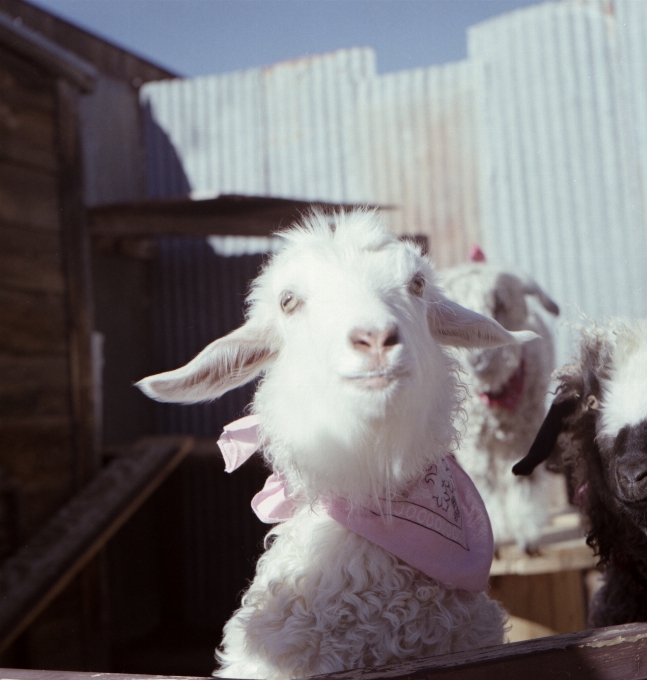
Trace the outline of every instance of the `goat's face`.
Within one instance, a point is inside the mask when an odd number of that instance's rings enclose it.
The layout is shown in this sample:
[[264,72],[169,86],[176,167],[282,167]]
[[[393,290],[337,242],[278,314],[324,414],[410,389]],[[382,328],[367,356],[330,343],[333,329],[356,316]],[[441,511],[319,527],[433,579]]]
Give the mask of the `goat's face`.
[[559,392],[526,458],[512,469],[518,474],[529,474],[534,467],[551,456],[557,468],[563,467],[567,473],[575,502],[581,503],[597,486],[601,495],[616,505],[616,510],[631,517],[638,526],[647,530],[647,323],[635,322],[630,325],[610,321],[604,334],[599,328],[584,332],[579,360],[561,370]]
[[[494,320],[510,331],[517,331],[528,328],[528,318],[529,312],[526,300],[526,295],[534,295],[551,314],[558,314],[558,307],[533,281],[502,270],[498,267],[483,262],[457,266],[446,272],[443,278],[449,298]],[[467,353],[466,362],[474,389],[490,405],[509,402],[515,392],[519,390],[524,380],[522,360],[523,350],[522,345],[506,345],[494,348],[476,349]]]
[[597,421],[597,441],[601,456],[606,484],[619,504],[643,527],[647,528],[647,334],[633,334],[628,337],[620,337],[616,344],[609,378],[602,382],[602,398],[600,406],[600,415]]
[[[242,328],[213,343],[184,368],[144,379],[138,384],[151,397],[164,401],[196,402],[212,398],[265,372],[254,400],[272,462],[284,471],[293,469],[318,492],[342,487],[344,479],[354,478],[356,489],[365,484],[375,487],[371,465],[388,469],[389,480],[406,475],[403,450],[418,458],[418,467],[436,451],[441,456],[453,442],[455,432],[452,421],[459,404],[453,361],[440,346],[490,347],[517,341],[496,322],[446,300],[437,288],[431,264],[416,248],[386,233],[373,213],[358,212],[336,216],[332,229],[324,216],[314,216],[304,226],[285,233],[286,247],[275,256],[254,284],[249,299],[249,319]],[[388,452],[387,459],[377,462],[366,453],[381,448]],[[533,333],[519,336],[523,341],[535,337]]]

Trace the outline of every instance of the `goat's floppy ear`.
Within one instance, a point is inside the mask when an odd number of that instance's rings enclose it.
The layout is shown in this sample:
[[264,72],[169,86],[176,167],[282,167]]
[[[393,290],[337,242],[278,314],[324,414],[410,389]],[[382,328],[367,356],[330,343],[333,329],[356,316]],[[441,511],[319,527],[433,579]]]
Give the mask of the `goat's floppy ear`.
[[178,369],[144,378],[136,384],[146,395],[158,401],[165,402],[190,404],[214,399],[232,389],[248,382],[258,375],[274,354],[268,339],[268,333],[248,323],[229,334],[211,343],[186,365]]
[[559,434],[566,429],[566,419],[574,412],[579,400],[575,397],[572,397],[553,402],[526,456],[512,467],[512,472],[516,475],[530,475],[538,465],[547,460],[554,451]]
[[530,341],[540,336],[531,331],[523,331],[509,332],[493,319],[468,309],[446,298],[442,297],[437,303],[432,305],[428,316],[431,333],[440,343],[457,347],[470,348],[492,348],[504,345]]
[[553,315],[558,316],[560,312],[558,305],[544,292],[536,282],[529,278],[525,278],[523,281],[523,293],[527,295],[531,295],[536,297],[542,305],[546,311]]

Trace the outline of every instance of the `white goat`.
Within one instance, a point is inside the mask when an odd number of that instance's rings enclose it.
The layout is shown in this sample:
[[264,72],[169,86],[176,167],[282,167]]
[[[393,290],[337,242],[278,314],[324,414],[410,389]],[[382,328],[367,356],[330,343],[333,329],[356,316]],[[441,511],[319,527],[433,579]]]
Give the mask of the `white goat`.
[[536,332],[541,338],[527,345],[509,345],[499,348],[459,352],[470,395],[465,405],[467,416],[467,429],[455,454],[458,461],[475,483],[485,502],[491,521],[496,545],[513,541],[526,550],[534,549],[542,528],[549,519],[551,508],[563,509],[567,506],[564,478],[541,467],[530,477],[516,477],[511,474],[511,467],[529,448],[545,414],[545,403],[554,363],[554,346],[551,332],[538,313],[528,308],[526,296],[534,296],[548,312],[557,316],[559,308],[535,282],[526,277],[484,262],[481,251],[476,262],[456,266],[439,273],[449,299],[497,320],[505,328],[512,331],[524,329]]
[[[480,497],[459,498],[472,482],[448,456],[458,437],[452,421],[460,410],[461,393],[456,363],[441,346],[489,347],[533,339],[533,333],[510,334],[495,322],[446,300],[438,290],[431,264],[416,248],[389,235],[372,211],[336,214],[331,225],[323,215],[312,215],[302,225],[281,234],[286,244],[252,285],[246,324],[210,345],[183,368],[144,379],[138,384],[147,395],[162,401],[190,403],[212,399],[264,372],[253,402],[265,457],[280,488],[278,496],[291,507],[268,536],[266,549],[240,607],[226,626],[217,676],[246,678],[293,678],[502,643],[505,613],[484,594],[492,555],[491,529]],[[420,539],[408,547],[413,567],[380,546],[380,533],[398,532],[406,524],[447,546],[447,554],[437,554]],[[444,575],[442,583],[414,567],[426,554]],[[426,483],[438,511],[429,511],[412,505]],[[374,522],[370,540],[353,529],[365,520]],[[403,507],[418,513],[410,520],[397,513]]]

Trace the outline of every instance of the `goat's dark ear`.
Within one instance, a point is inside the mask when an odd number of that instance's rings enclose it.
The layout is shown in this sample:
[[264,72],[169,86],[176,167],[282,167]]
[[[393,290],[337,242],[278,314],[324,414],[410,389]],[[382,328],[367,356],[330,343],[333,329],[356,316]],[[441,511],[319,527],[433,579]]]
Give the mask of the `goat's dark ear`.
[[560,433],[565,429],[565,420],[574,412],[579,400],[575,397],[572,397],[553,402],[526,456],[512,467],[512,472],[516,475],[530,475],[538,465],[547,460],[554,450]]

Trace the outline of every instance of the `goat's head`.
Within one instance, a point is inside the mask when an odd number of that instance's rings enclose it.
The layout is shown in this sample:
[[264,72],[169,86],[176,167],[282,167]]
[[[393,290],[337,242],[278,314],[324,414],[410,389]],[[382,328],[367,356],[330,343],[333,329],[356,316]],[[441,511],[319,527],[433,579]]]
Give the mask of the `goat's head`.
[[605,328],[595,327],[583,330],[579,358],[560,372],[558,394],[527,456],[512,469],[517,474],[528,474],[540,461],[548,459],[554,468],[566,470],[572,499],[590,514],[600,504],[617,513],[629,516],[637,526],[647,530],[647,323],[610,321]]
[[[510,332],[529,328],[529,311],[526,296],[534,296],[549,313],[559,315],[559,309],[555,302],[531,279],[483,262],[477,262],[454,267],[443,272],[442,281],[450,298],[456,302],[495,320]],[[466,362],[475,389],[488,405],[511,405],[519,395],[520,387],[523,383],[522,346],[511,344],[494,348],[480,348],[467,353]]]
[[260,415],[267,458],[296,486],[304,484],[309,494],[346,491],[347,495],[385,492],[383,480],[397,483],[422,470],[431,457],[445,453],[456,438],[453,419],[461,404],[454,363],[441,346],[490,347],[531,339],[534,333],[511,334],[497,323],[447,300],[439,291],[430,262],[415,247],[390,235],[371,211],[336,214],[331,223],[323,215],[313,215],[300,226],[282,233],[286,246],[275,255],[252,286],[246,324],[210,345],[181,369],[145,378],[137,384],[150,397],[161,401],[191,403],[212,399],[264,372],[254,399],[254,410]]

